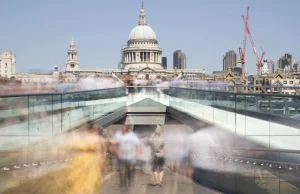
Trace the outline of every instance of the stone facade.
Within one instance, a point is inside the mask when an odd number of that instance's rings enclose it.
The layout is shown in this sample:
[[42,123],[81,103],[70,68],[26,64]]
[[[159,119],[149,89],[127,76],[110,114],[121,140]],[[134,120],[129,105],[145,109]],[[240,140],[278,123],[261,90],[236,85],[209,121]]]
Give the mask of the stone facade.
[[55,66],[53,73],[19,73],[14,75],[14,78],[21,81],[21,82],[26,83],[58,83],[59,81],[59,75],[58,68],[59,67]]
[[72,37],[71,43],[69,49],[67,53],[67,62],[65,67],[65,71],[68,72],[75,72],[79,70],[79,63],[77,57],[77,53],[74,41],[74,40]]
[[[217,74],[210,76],[206,76],[201,79],[210,82],[221,82],[226,84],[229,86],[233,86],[236,92],[259,93],[269,93],[292,94],[300,94],[300,76],[295,74],[283,74],[280,68],[275,73],[271,74],[260,75],[238,76],[234,75],[231,69],[232,68],[228,68],[228,72],[223,74]],[[251,77],[251,83],[249,81]]]
[[0,75],[1,77],[10,78],[15,74],[16,74],[16,56],[13,52],[9,51],[4,51],[6,52],[2,52],[2,54],[0,56]]

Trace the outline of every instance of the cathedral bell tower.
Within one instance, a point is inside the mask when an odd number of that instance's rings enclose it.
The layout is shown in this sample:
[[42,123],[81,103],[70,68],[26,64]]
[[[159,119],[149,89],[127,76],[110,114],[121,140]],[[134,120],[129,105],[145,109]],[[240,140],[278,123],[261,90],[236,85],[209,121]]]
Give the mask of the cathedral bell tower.
[[72,38],[69,49],[68,48],[67,57],[67,62],[65,67],[65,71],[68,72],[74,72],[78,71],[79,67],[79,63],[77,57],[77,53],[75,45],[73,38],[72,36]]

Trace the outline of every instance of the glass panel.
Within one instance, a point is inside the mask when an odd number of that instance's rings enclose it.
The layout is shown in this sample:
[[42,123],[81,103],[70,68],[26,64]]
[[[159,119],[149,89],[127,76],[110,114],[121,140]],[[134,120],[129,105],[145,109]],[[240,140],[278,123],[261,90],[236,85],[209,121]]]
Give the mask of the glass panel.
[[236,101],[235,97],[237,97],[233,94],[228,94],[228,110],[227,108],[228,112],[228,128],[231,132],[232,134],[236,134],[236,116],[235,111]]
[[53,95],[53,127],[53,135],[57,135],[61,133],[62,131],[62,114],[63,116],[62,109],[62,95]]
[[270,147],[273,148],[287,149],[296,150],[300,150],[300,140],[299,142],[300,136],[271,136],[270,139]]
[[52,135],[53,123],[53,119],[52,115],[53,111],[53,107],[52,100],[53,96],[51,95],[45,96],[47,95],[44,95],[40,96],[30,96],[29,99],[29,134],[32,135]]
[[202,119],[203,117],[203,104],[202,106],[201,101],[203,98],[204,93],[202,91],[198,90],[196,90],[195,99],[193,99],[194,103],[196,107],[195,108],[195,113],[194,113],[196,117],[197,118]]
[[228,128],[228,96],[226,93],[222,93],[216,92],[214,98],[215,98],[214,103],[214,123],[222,127]]
[[272,97],[272,103],[271,110],[272,108],[272,113],[270,126],[272,135],[300,135],[300,127],[299,123],[300,117],[300,108],[299,97],[295,96],[291,97]]
[[0,98],[0,135],[28,135],[28,99],[27,95],[22,97],[4,97]]
[[236,97],[236,134],[240,136],[245,136],[246,134],[246,106],[245,95],[243,95],[237,94]]
[[[246,112],[245,110],[246,115],[245,119],[246,123],[245,125],[246,131],[246,135],[257,135],[255,136],[262,135],[269,135],[270,130],[269,125],[270,113],[269,96],[245,95],[246,101]],[[256,105],[259,104],[259,106]],[[258,108],[259,110],[256,109]]]
[[208,122],[211,123],[215,122],[214,121],[214,114],[213,107],[211,106],[213,102],[213,99],[214,97],[212,92],[209,92],[205,91],[204,94],[202,103],[203,105],[203,119]]

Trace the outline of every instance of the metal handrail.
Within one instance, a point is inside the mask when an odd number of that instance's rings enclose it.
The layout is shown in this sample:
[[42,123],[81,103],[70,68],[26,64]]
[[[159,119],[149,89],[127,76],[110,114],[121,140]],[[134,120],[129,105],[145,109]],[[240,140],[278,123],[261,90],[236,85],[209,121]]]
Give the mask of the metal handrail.
[[268,96],[285,97],[299,97],[298,95],[284,94],[276,94],[260,93],[247,93],[245,92],[241,93],[225,91],[211,90],[207,90],[195,88],[190,88],[178,87],[170,86],[170,88],[180,89],[197,90],[197,91],[210,92],[221,93],[233,95],[243,95],[247,96],[245,95],[256,96]]
[[[35,93],[26,93],[20,94],[22,93],[10,94],[0,94],[0,97],[13,97],[30,96],[34,96],[53,95],[58,95],[73,94],[87,92],[91,92],[108,90],[122,88],[155,88],[168,89],[173,88],[184,89],[201,91],[208,92],[212,92],[229,94],[242,95],[250,95],[254,96],[258,95],[265,96],[270,96],[289,97],[297,97],[297,95],[285,94],[279,94],[259,93],[252,93],[246,92],[240,93],[227,91],[215,90],[197,88],[183,87],[169,86],[171,87],[161,86],[123,86],[121,87],[108,88],[89,90],[76,91],[68,92],[55,92]],[[265,86],[252,86],[247,85],[249,86],[233,86],[233,87],[248,87],[267,88],[277,88],[275,89],[282,88],[289,88],[300,89],[300,87],[285,86],[281,87],[277,86],[273,87]],[[232,87],[231,85],[227,87]]]
[[274,152],[287,153],[291,153],[300,154],[300,150],[284,149],[268,148],[254,148],[238,147],[218,147],[218,149],[234,149],[239,150],[254,151],[265,151]]
[[126,87],[115,87],[113,88],[107,88],[91,90],[76,91],[68,92],[54,92],[38,93],[26,93],[20,94],[22,93],[10,94],[0,94],[0,97],[13,97],[30,96],[41,96],[46,95],[44,96],[49,95],[59,95],[72,94],[79,93],[90,92],[101,91],[115,89],[124,88]]

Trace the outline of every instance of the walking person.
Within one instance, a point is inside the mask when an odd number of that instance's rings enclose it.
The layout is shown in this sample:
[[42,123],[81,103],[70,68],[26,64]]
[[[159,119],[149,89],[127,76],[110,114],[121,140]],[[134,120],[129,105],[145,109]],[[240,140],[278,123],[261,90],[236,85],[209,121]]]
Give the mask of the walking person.
[[128,95],[129,99],[133,104],[134,100],[135,89],[134,84],[132,80],[130,82],[129,80],[128,89]]
[[117,139],[117,154],[119,161],[120,184],[121,187],[125,186],[129,186],[133,177],[134,174],[136,161],[138,160],[140,152],[140,141],[135,133],[132,131],[131,126],[127,125],[124,125],[122,131],[122,132]]
[[152,168],[154,179],[156,183],[156,187],[160,186],[162,187],[163,186],[162,181],[164,173],[164,166],[165,162],[164,151],[164,141],[162,131],[162,129],[160,125],[158,125],[155,130],[155,132],[151,137],[149,140],[149,144],[151,148],[152,164]]
[[[117,129],[116,131],[115,129],[113,136],[110,141],[109,150],[112,155],[111,154],[112,158],[112,163],[113,169],[114,171],[119,173],[119,164],[118,151],[118,147],[119,137],[122,136],[122,131],[121,129]],[[118,179],[113,180],[116,182],[117,180]]]
[[[102,186],[102,171],[104,167],[105,169],[106,149],[105,141],[99,134],[103,131],[102,127],[95,125],[87,127],[87,130],[81,133],[74,133],[68,136],[69,145],[64,146],[71,151],[76,151],[79,157],[71,162],[68,168],[68,173],[66,179],[62,187],[54,186],[51,188],[56,188],[56,192],[53,191],[52,193],[75,193],[98,194],[101,192]],[[57,189],[62,189],[61,191]]]

